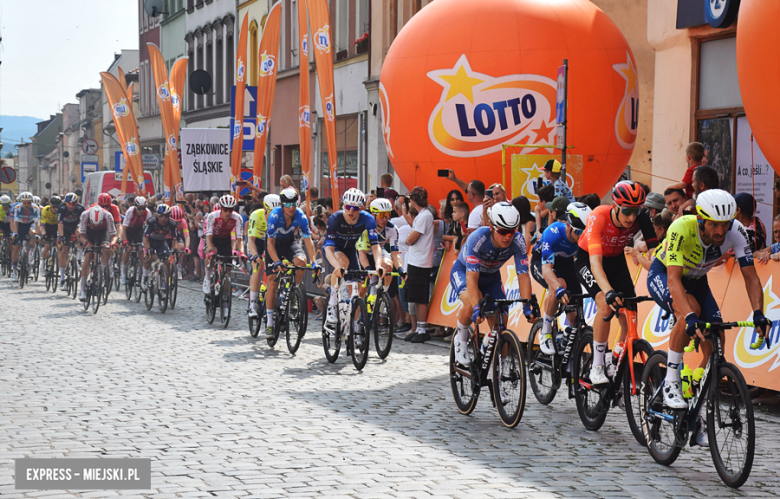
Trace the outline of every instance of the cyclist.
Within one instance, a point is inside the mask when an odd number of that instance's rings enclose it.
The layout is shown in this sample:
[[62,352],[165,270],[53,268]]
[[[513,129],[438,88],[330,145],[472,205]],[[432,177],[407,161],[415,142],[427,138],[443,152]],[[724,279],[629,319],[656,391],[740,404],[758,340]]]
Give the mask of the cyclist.
[[14,245],[12,249],[12,281],[16,282],[18,279],[17,264],[22,246],[24,241],[30,241],[31,237],[35,235],[34,224],[38,222],[39,218],[39,213],[34,207],[32,202],[33,198],[32,194],[28,192],[22,192],[18,198],[19,202],[12,209],[13,213],[12,226],[12,237],[14,240]]
[[12,219],[11,208],[11,198],[7,195],[2,195],[0,198],[0,241],[2,241],[4,237],[9,237],[11,234],[11,223]]
[[[173,249],[179,251],[183,251],[186,255],[190,255],[190,237],[187,219],[186,221],[184,210],[179,206],[173,206],[170,213],[170,217],[176,224],[177,228],[175,241],[173,241]],[[176,268],[177,272],[180,270]]]
[[[110,194],[106,193],[101,193],[98,197],[97,203],[92,205],[93,206],[98,205],[105,210],[111,214],[115,224],[115,228],[118,235],[122,224],[121,216],[118,207],[112,203],[112,198]],[[113,255],[114,252],[112,248],[108,250],[109,255]]]
[[[585,232],[578,242],[579,247],[575,260],[575,265],[580,281],[591,296],[595,296],[597,310],[593,325],[593,357],[589,380],[594,386],[608,383],[604,361],[611,323],[603,321],[612,311],[624,305],[622,297],[635,297],[633,282],[624,253],[624,248],[632,241],[635,234],[641,230],[648,248],[652,249],[658,244],[649,211],[642,207],[647,196],[642,186],[632,181],[622,181],[617,183],[612,192],[612,205],[597,206],[589,215]],[[624,314],[618,314],[621,328],[619,341],[624,341],[627,333],[627,321]]]
[[[117,238],[116,225],[111,214],[99,206],[95,205],[82,213],[80,222],[77,233],[79,241],[88,248],[94,245],[99,245],[105,247],[116,247]],[[85,253],[84,260],[81,271],[81,285],[78,297],[79,301],[85,301],[86,297],[85,289],[87,277],[93,257],[93,253]],[[101,271],[105,271],[109,258],[109,253],[105,251],[101,253]]]
[[40,225],[43,229],[44,239],[44,248],[42,254],[41,268],[45,269],[45,262],[49,255],[52,243],[56,243],[58,232],[58,208],[61,202],[60,197],[55,195],[50,198],[49,205],[45,207],[41,210]]
[[282,205],[278,194],[269,194],[264,197],[263,202],[264,208],[254,210],[249,217],[247,250],[249,258],[253,265],[253,271],[250,281],[250,306],[249,315],[252,317],[258,317],[257,302],[262,282],[262,276],[265,266],[263,265],[266,246],[266,241],[267,219],[272,210]]
[[153,261],[159,258],[165,258],[164,263],[170,272],[170,265],[167,259],[170,251],[169,240],[172,244],[176,241],[177,231],[177,223],[171,219],[171,207],[165,204],[161,204],[156,207],[155,212],[156,217],[150,219],[146,225],[143,237],[144,252],[147,256],[143,264],[143,274],[142,289],[146,290],[148,286],[148,279]]
[[[147,200],[142,196],[136,196],[133,201],[133,206],[127,209],[121,228],[120,238],[125,246],[132,244],[139,244],[143,243],[144,231],[145,224],[152,218],[151,210],[147,210]],[[124,286],[126,282],[126,274],[127,266],[130,256],[130,251],[125,251],[122,256],[120,284]]]
[[[528,259],[524,236],[516,230],[520,222],[520,214],[509,202],[498,202],[489,209],[488,216],[491,226],[484,226],[472,231],[462,248],[459,255],[451,270],[450,283],[456,294],[460,297],[461,307],[458,313],[455,352],[456,361],[467,368],[472,361],[468,350],[469,327],[472,322],[478,324],[482,323],[479,301],[488,293],[492,299],[506,299],[502,283],[500,269],[509,258],[514,258],[520,296],[524,299],[530,299],[532,295],[531,279],[528,273]],[[538,307],[526,302],[523,306],[523,312],[528,322],[533,322],[539,315]],[[486,305],[486,311],[494,309],[495,305]]]
[[[565,305],[569,303],[570,294],[580,294],[581,288],[574,265],[574,257],[577,252],[579,240],[586,227],[587,220],[592,210],[585,203],[575,202],[568,205],[566,211],[566,222],[558,221],[547,227],[544,231],[539,243],[532,249],[531,268],[534,279],[546,289],[548,293],[543,303],[543,323],[539,333],[540,350],[546,355],[554,355],[555,349],[552,334],[552,328],[557,306],[559,302]],[[568,324],[573,324],[576,315],[571,312],[568,316]]]
[[221,256],[244,256],[239,249],[243,240],[242,229],[242,217],[234,212],[236,201],[232,195],[226,194],[219,199],[219,211],[213,211],[208,216],[204,233],[206,237],[205,250],[206,248],[205,275],[202,287],[204,294],[210,294],[211,262],[213,255],[217,254]]
[[[297,205],[299,196],[297,191],[290,186],[281,191],[280,196],[281,206],[274,209],[269,215],[267,221],[267,231],[266,262],[269,262],[267,270],[278,272],[284,270],[283,260],[291,262],[296,266],[306,266],[306,257],[300,244],[296,239],[297,234],[302,239],[311,262],[311,267],[314,272],[319,271],[319,266],[316,262],[316,252],[310,236],[309,222],[304,212]],[[266,304],[267,324],[266,335],[273,337],[273,309],[276,303],[276,293],[278,281],[271,279],[267,280]],[[300,284],[304,276],[304,271],[300,270],[296,272],[296,283]]]
[[[382,261],[382,251],[378,240],[375,220],[370,214],[362,210],[365,203],[365,195],[359,189],[349,188],[342,197],[344,209],[336,212],[329,218],[323,247],[327,260],[335,267],[331,277],[331,286],[326,321],[324,329],[331,334],[336,334],[338,294],[340,288],[341,280],[345,272],[360,269],[356,247],[356,243],[365,230],[375,261]],[[384,278],[384,268],[380,266],[377,270],[379,278]]]
[[36,210],[40,210],[41,208],[41,198],[38,196],[33,196],[32,200],[33,206]]
[[[84,206],[78,203],[79,196],[72,192],[67,194],[58,209],[58,227],[60,239],[60,243],[69,243],[75,234],[81,219],[81,217],[85,210]],[[60,251],[58,257],[58,262],[60,273],[60,288],[65,290],[65,267],[67,263],[68,251]]]
[[[391,202],[384,198],[377,198],[370,203],[369,211],[375,217],[377,237],[382,253],[381,265],[387,273],[391,272],[394,266],[403,276],[405,273],[399,251],[398,243],[399,237],[398,230],[390,220],[390,215],[393,209]],[[372,270],[376,268],[374,257],[369,252],[370,247],[367,232],[365,230],[356,244],[361,265],[364,268]],[[387,275],[383,282],[388,289],[388,293],[392,298],[398,294],[397,288],[391,287],[392,277]],[[361,287],[361,295],[365,295],[365,289]],[[389,253],[385,248],[386,244],[389,248]]]
[[[706,274],[729,249],[733,249],[745,281],[745,286],[753,311],[753,321],[759,336],[750,348],[759,349],[766,342],[769,347],[769,338],[766,334],[771,324],[764,316],[764,297],[762,285],[755,269],[747,232],[742,224],[735,219],[736,203],[732,195],[720,189],[711,189],[699,193],[696,200],[697,215],[688,215],[680,217],[671,224],[666,238],[648,272],[647,284],[651,295],[659,306],[669,313],[674,313],[676,320],[669,339],[666,378],[664,385],[664,405],[674,409],[686,409],[688,405],[681,392],[679,366],[682,360],[684,347],[688,344],[690,338],[697,334],[702,340],[705,322],[722,322],[719,308],[709,286]],[[710,342],[703,342],[703,361],[694,376],[701,379],[711,348]],[[697,444],[707,445],[706,429],[702,423],[697,436]]]

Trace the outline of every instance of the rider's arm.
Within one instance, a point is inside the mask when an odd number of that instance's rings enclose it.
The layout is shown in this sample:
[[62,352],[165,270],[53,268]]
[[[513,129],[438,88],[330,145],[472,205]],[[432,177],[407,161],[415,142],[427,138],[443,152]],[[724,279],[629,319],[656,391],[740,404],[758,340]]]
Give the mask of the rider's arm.
[[599,287],[605,294],[613,289],[608,280],[602,266],[602,249],[601,242],[603,226],[606,218],[610,216],[608,212],[605,216],[596,216],[592,213],[588,218],[587,227],[585,232],[582,237],[586,237],[587,248],[589,255],[589,259],[592,273]]
[[143,239],[143,244],[144,248],[148,250],[150,247],[150,242],[148,237],[145,233]]
[[362,267],[366,268],[370,265],[367,257],[369,246],[367,239],[367,233],[368,232],[364,231],[356,243],[356,248],[358,252],[359,261]]
[[480,292],[478,283],[479,279],[479,272],[467,271],[466,274],[466,291],[472,306],[476,306],[483,297],[481,292]]
[[515,269],[517,276],[520,295],[522,299],[530,299],[532,295],[532,288],[528,266],[529,262],[525,245],[525,241],[523,236],[520,232],[516,232],[512,242],[512,247],[514,251],[514,257]]
[[341,265],[337,259],[335,254],[336,250],[335,246],[324,246],[325,250],[325,255],[327,260],[333,267],[337,269],[341,267]]
[[259,255],[255,242],[256,238],[255,236],[249,236],[248,240],[247,247],[248,250],[250,255]]
[[751,304],[753,310],[761,310],[763,313],[764,307],[764,295],[760,279],[758,276],[754,266],[743,266],[741,269],[745,283],[746,290],[748,294]]
[[316,260],[316,250],[313,243],[312,239],[309,237],[303,239],[306,250],[308,254],[310,263],[314,263]]

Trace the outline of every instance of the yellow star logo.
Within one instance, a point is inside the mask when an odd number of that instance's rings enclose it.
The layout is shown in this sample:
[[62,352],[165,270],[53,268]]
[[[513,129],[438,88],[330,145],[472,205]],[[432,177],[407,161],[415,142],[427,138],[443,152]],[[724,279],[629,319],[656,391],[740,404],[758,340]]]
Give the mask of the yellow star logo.
[[428,73],[429,77],[444,87],[447,91],[445,102],[456,96],[461,94],[473,104],[473,87],[484,82],[485,80],[471,76],[479,74],[471,71],[466,55],[462,55],[457,62],[454,69],[441,70],[433,71]]
[[637,71],[630,56],[627,55],[627,62],[624,64],[617,64],[613,65],[614,69],[621,74],[622,77],[626,79],[627,83],[625,92],[627,96],[632,90],[638,93],[637,83],[638,77]]

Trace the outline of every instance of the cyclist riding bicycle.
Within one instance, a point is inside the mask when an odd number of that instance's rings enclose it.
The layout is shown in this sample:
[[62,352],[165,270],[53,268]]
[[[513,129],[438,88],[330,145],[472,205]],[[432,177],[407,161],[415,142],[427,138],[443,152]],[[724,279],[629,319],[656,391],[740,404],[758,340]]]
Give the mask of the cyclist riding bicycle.
[[[387,275],[395,267],[401,275],[405,275],[398,245],[399,235],[398,230],[390,220],[390,215],[393,209],[392,204],[387,198],[377,198],[370,203],[369,210],[374,217],[376,224],[376,230],[378,242],[381,248],[382,256],[380,263]],[[361,266],[369,270],[376,270],[376,265],[373,254],[369,253],[370,248],[367,231],[365,230],[356,244]],[[398,295],[398,286],[392,286],[392,277],[388,275],[384,279],[384,284],[388,289],[388,294],[391,299]],[[360,292],[361,296],[365,295],[366,289],[361,287]]]
[[266,241],[267,219],[272,210],[281,206],[281,201],[278,194],[267,194],[263,200],[264,208],[253,211],[249,217],[248,232],[248,241],[247,246],[248,256],[253,265],[253,271],[250,281],[250,310],[249,315],[256,318],[258,314],[256,303],[262,283],[262,275],[265,269],[264,260]]
[[[604,362],[611,324],[602,320],[623,305],[622,297],[636,297],[633,281],[627,265],[624,248],[633,241],[633,237],[641,230],[648,248],[652,249],[658,244],[649,211],[643,207],[647,195],[642,186],[631,181],[622,181],[617,183],[612,192],[613,203],[609,206],[597,206],[589,215],[585,232],[578,242],[579,248],[574,260],[580,281],[591,296],[595,296],[597,311],[593,325],[593,356],[590,378],[592,385],[601,385],[609,383]],[[625,314],[618,314],[621,329],[619,339],[624,341],[628,331]]]
[[11,198],[7,195],[2,195],[0,198],[0,241],[2,241],[4,237],[10,237],[11,233],[11,223],[12,219],[11,208]]
[[[71,192],[66,195],[58,208],[58,227],[60,239],[60,243],[69,243],[75,234],[83,214],[86,208],[78,203],[78,195]],[[67,263],[68,251],[60,251],[58,257],[58,264],[60,272],[60,288],[65,290],[65,268]]]
[[[144,232],[145,224],[153,217],[151,211],[147,207],[147,200],[142,196],[136,196],[133,201],[134,205],[127,210],[120,230],[120,239],[124,245],[143,243]],[[121,271],[120,278],[120,283],[123,287],[126,282],[126,276],[127,266],[130,256],[130,251],[125,251],[122,255]]]
[[190,238],[188,224],[187,220],[185,218],[185,211],[179,206],[173,206],[171,209],[170,216],[171,220],[175,222],[177,227],[176,238],[173,242],[173,249],[183,252],[188,255],[190,254]]
[[44,269],[46,259],[48,258],[52,243],[56,241],[58,233],[58,208],[61,202],[60,197],[55,195],[50,198],[48,206],[44,207],[41,211],[40,224],[44,237],[44,248],[42,253],[41,268]]
[[[567,222],[557,221],[545,229],[539,243],[532,249],[531,268],[534,279],[549,291],[543,303],[543,323],[539,333],[540,350],[546,355],[554,355],[555,349],[552,334],[552,328],[558,304],[568,305],[570,295],[582,293],[574,263],[574,257],[577,252],[579,240],[585,229],[588,218],[592,210],[582,202],[568,203],[565,216]],[[575,313],[568,313],[568,324],[573,324],[575,320]]]
[[[282,190],[280,194],[281,207],[275,208],[269,215],[267,221],[267,238],[266,253],[267,271],[278,272],[284,270],[283,260],[291,262],[296,266],[306,266],[306,257],[300,243],[295,239],[298,234],[303,241],[310,259],[313,272],[320,268],[316,261],[316,251],[311,239],[308,219],[303,211],[297,207],[298,193],[294,188],[289,187]],[[276,293],[278,281],[268,278],[265,302],[266,303],[267,325],[266,335],[273,338],[273,310],[276,303]],[[300,284],[304,276],[304,271],[300,270],[296,272],[296,283]]]
[[205,246],[206,251],[205,266],[205,275],[202,287],[204,294],[209,295],[211,290],[211,264],[214,254],[227,257],[234,256],[246,257],[240,250],[243,238],[242,229],[243,222],[241,216],[234,212],[236,205],[236,200],[231,194],[225,194],[219,200],[219,211],[214,211],[209,214],[206,221],[206,228],[204,232],[206,241]]
[[[509,202],[498,202],[489,209],[488,216],[491,226],[484,226],[477,229],[470,234],[452,268],[450,279],[450,284],[462,303],[458,313],[455,352],[456,361],[467,368],[472,361],[468,350],[469,328],[472,322],[479,325],[485,319],[480,316],[480,306],[478,302],[488,293],[492,299],[506,299],[501,278],[501,268],[510,258],[514,258],[520,296],[524,299],[530,299],[532,295],[531,279],[528,273],[528,259],[524,236],[516,230],[520,222],[520,214]],[[539,315],[538,307],[526,302],[523,306],[523,312],[528,322],[533,322]],[[495,305],[487,304],[484,311],[494,310]]]
[[[150,273],[152,264],[155,259],[168,257],[171,247],[168,242],[172,243],[176,241],[177,229],[177,223],[171,219],[171,207],[165,204],[161,204],[156,207],[155,213],[156,217],[150,219],[146,226],[143,237],[144,252],[147,256],[144,261],[143,266],[143,272],[142,289],[146,290],[148,286],[148,277]],[[166,258],[164,263],[170,272],[170,265]]]
[[[97,203],[92,205],[93,206],[98,205],[111,214],[115,224],[115,228],[118,234],[122,225],[122,221],[120,213],[118,207],[112,203],[112,198],[110,194],[106,193],[101,193],[98,197]],[[113,248],[108,250],[109,255],[113,255]]]
[[[78,240],[88,248],[94,245],[112,248],[116,246],[117,238],[116,225],[111,214],[96,204],[82,214],[81,219],[78,229]],[[85,253],[84,260],[81,271],[81,284],[78,298],[81,302],[86,300],[86,282],[93,256],[93,253]],[[109,255],[108,251],[101,252],[101,271],[105,271],[107,265],[109,260]]]
[[[684,348],[693,336],[698,335],[702,340],[706,322],[714,323],[722,321],[719,307],[710,289],[706,274],[713,268],[722,256],[732,249],[739,263],[748,296],[753,310],[753,321],[759,336],[750,348],[760,349],[765,341],[769,347],[769,338],[766,334],[772,323],[764,317],[764,295],[761,281],[755,269],[747,232],[742,224],[735,219],[736,203],[732,195],[720,189],[711,189],[699,193],[696,200],[697,215],[686,215],[675,220],[670,227],[666,238],[648,272],[647,285],[651,295],[659,306],[668,313],[673,313],[676,318],[669,340],[666,376],[663,393],[665,406],[674,409],[686,409],[688,405],[681,390],[679,366],[682,360]],[[701,379],[711,348],[710,342],[702,342],[703,360],[693,378]],[[701,431],[697,442],[701,445],[707,445],[706,431]]]
[[[327,260],[334,266],[334,271],[331,276],[329,299],[326,322],[323,328],[331,334],[335,334],[337,322],[338,293],[341,285],[341,279],[347,271],[360,270],[356,245],[358,239],[366,231],[375,261],[381,261],[382,257],[381,247],[378,241],[375,218],[362,209],[365,203],[365,195],[359,189],[351,188],[344,193],[342,200],[344,208],[331,215],[328,221],[325,239],[323,246]],[[384,278],[384,268],[379,266],[377,270],[379,278]]]
[[12,249],[12,281],[16,282],[18,279],[17,264],[22,247],[24,241],[30,241],[35,235],[34,227],[39,219],[39,211],[34,208],[32,194],[28,192],[23,192],[18,196],[19,203],[13,207],[12,232],[11,236],[14,241],[14,245]]

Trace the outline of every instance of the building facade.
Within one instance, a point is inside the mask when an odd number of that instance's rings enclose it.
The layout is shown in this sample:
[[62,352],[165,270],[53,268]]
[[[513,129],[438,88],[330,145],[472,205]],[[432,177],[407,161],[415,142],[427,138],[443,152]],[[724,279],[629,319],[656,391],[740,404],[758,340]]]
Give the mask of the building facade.
[[30,143],[17,144],[19,161],[18,182],[20,191],[29,191],[38,196],[46,195],[49,190],[45,187],[48,182],[49,177],[47,173],[50,168],[46,160],[47,155],[55,149],[58,136],[62,131],[63,122],[62,114],[58,113],[47,120],[37,123],[37,132],[31,139]]

